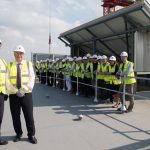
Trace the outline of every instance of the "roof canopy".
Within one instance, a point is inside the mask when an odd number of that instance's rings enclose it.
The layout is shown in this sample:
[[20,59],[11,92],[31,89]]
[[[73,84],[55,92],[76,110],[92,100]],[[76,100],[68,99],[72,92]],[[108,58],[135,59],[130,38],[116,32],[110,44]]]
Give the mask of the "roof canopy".
[[134,32],[142,30],[150,30],[150,6],[147,1],[143,3],[139,2],[135,4],[130,6],[131,7],[121,9],[107,16],[104,16],[97,19],[91,21],[82,25],[65,32],[60,34],[59,39],[63,41],[66,45],[70,46],[74,46],[74,45],[78,46],[81,50],[86,52],[86,53],[90,52],[91,53],[96,52],[102,54],[111,55],[115,55],[119,57],[120,52],[127,49],[128,53],[130,48],[131,50],[131,40],[130,39],[134,37]]

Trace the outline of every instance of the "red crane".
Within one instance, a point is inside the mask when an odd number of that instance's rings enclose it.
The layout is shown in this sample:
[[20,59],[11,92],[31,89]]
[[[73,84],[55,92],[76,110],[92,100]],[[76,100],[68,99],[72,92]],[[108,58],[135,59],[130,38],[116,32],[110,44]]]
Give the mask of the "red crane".
[[134,2],[134,0],[103,0],[103,5],[102,3],[103,11],[103,15],[107,15],[115,11],[115,7],[118,6],[126,7],[133,4]]

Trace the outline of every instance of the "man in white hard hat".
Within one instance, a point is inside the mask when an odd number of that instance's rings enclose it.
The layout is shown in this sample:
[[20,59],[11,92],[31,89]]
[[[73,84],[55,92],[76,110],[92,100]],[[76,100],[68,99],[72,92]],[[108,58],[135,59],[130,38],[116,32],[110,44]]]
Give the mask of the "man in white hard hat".
[[[4,109],[4,105],[6,90],[6,83],[5,85],[6,81],[5,83],[6,79],[6,65],[5,61],[1,58],[0,59],[0,145],[5,145],[9,143],[5,140],[1,138],[1,126],[3,117]],[[2,42],[0,39],[0,49],[2,46]]]
[[33,114],[33,110],[32,91],[34,84],[35,76],[32,63],[29,61],[27,61],[24,59],[25,55],[25,50],[23,46],[22,45],[18,45],[14,50],[14,53],[15,61],[11,62],[7,65],[7,77],[6,75],[7,81],[7,88],[9,92],[9,95],[10,107],[13,123],[14,129],[16,133],[16,135],[14,139],[14,142],[16,142],[20,141],[23,133],[21,125],[21,117],[20,119],[21,109],[22,109],[26,123],[28,140],[33,144],[35,144],[37,143],[37,139],[35,137],[35,128]]
[[[125,81],[126,87],[126,92],[130,93],[128,94],[133,94],[134,92],[134,84],[136,83],[134,72],[134,68],[133,70],[134,64],[132,62],[128,61],[128,53],[124,51],[120,54],[120,55],[122,62],[119,67],[119,70],[116,75],[121,77],[122,79],[122,83],[120,87],[120,91],[123,92],[123,86],[124,88],[123,84]],[[127,111],[125,112],[131,112],[133,108],[134,104],[134,96],[130,95],[126,95],[126,100],[130,101],[129,102],[129,105],[127,109],[128,110],[125,110],[127,108],[124,108],[123,104],[122,107],[117,110],[125,111],[123,110]],[[123,96],[124,95],[120,94],[120,98],[122,103],[123,103]]]
[[[102,55],[101,60],[102,58],[101,65],[101,72],[100,73],[102,74],[102,78],[103,82],[101,82],[101,87],[106,88],[110,87],[109,86],[109,76],[107,75],[109,66],[110,64],[108,61],[108,57],[106,55]],[[101,89],[101,94],[100,92],[101,96],[101,101],[102,103],[106,101],[107,101],[109,95],[109,91],[107,90]]]

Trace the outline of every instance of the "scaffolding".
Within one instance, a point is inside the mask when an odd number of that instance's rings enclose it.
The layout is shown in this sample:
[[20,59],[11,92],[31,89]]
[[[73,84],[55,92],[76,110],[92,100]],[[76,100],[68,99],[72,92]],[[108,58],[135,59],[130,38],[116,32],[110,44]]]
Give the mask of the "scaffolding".
[[103,10],[103,14],[104,16],[109,14],[113,12],[115,12],[115,11],[116,6],[126,7],[131,5],[134,4],[135,1],[133,0],[103,0],[103,5],[102,3]]

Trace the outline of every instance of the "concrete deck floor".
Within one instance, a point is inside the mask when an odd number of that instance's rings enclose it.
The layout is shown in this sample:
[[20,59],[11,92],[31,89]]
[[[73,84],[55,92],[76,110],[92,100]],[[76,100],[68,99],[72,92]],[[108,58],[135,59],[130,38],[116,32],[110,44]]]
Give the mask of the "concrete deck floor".
[[[93,104],[92,99],[86,98],[82,96],[76,96],[58,89],[39,84],[36,84],[33,92],[34,102],[34,114],[36,130],[36,136],[38,140],[38,144],[34,145],[28,142],[27,137],[27,133],[23,116],[22,114],[22,124],[24,133],[22,141],[16,143],[12,142],[15,135],[13,128],[9,107],[9,100],[5,104],[5,110],[2,127],[2,136],[9,141],[9,144],[5,146],[0,146],[0,150],[63,150],[126,150],[146,150],[150,149],[150,100],[135,100],[135,106],[133,112],[129,113],[121,114],[115,109],[111,108],[112,104]],[[78,114],[83,114],[84,118],[80,121],[75,121],[72,119],[76,119]],[[150,95],[148,92],[146,95]]]

